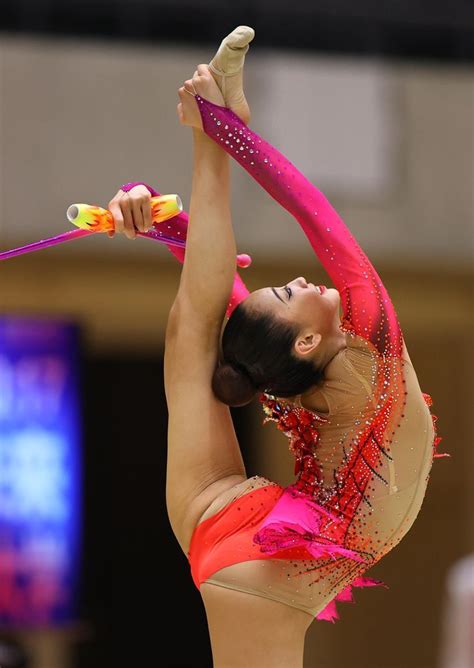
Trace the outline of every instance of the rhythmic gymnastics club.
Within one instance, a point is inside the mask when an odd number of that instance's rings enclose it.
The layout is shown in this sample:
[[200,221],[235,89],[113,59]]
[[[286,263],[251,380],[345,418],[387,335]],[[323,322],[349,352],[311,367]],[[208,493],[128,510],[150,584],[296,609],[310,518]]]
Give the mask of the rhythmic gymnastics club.
[[[106,209],[92,205],[80,203],[69,206],[66,213],[67,219],[79,229],[63,233],[59,235],[0,253],[0,260],[4,260],[62,243],[70,241],[97,233],[103,233],[115,230],[112,213]],[[166,236],[159,228],[159,225],[182,212],[183,208],[181,199],[177,194],[154,196],[150,201],[153,227],[146,233],[137,231],[137,236],[147,238],[171,246],[185,248],[186,241]],[[237,258],[237,266],[244,268],[250,266],[252,260],[248,254],[239,254]]]

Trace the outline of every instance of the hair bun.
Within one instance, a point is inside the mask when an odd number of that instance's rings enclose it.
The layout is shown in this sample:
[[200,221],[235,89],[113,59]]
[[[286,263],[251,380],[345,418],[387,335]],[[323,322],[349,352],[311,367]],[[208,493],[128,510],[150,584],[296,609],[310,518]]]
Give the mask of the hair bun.
[[215,395],[218,399],[227,405],[234,407],[243,406],[249,403],[257,394],[258,390],[252,382],[247,373],[226,362],[218,365],[214,372],[212,380],[212,388]]

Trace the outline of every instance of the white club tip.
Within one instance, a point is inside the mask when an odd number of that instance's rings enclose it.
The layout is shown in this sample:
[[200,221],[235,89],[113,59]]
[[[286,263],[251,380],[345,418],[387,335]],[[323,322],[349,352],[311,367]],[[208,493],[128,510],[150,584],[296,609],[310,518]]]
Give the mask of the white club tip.
[[69,206],[66,213],[66,216],[69,222],[74,223],[79,214],[79,208],[74,204],[70,206]]

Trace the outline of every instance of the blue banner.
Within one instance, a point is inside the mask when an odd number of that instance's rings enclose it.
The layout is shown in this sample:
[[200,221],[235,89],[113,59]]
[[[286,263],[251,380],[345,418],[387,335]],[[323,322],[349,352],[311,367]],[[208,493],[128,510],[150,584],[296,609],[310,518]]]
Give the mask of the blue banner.
[[82,482],[79,389],[79,351],[77,326],[63,321],[0,316],[0,627],[30,627],[60,624],[77,619],[77,606],[81,543],[81,494]]

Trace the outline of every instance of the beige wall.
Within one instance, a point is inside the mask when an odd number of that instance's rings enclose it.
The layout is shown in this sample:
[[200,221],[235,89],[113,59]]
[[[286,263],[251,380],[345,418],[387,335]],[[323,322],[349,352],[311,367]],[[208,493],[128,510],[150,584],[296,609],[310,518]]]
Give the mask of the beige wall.
[[[340,86],[360,82],[372,105],[359,104],[354,132],[361,132],[365,110],[379,129],[376,140],[370,144],[371,158],[360,162],[361,178],[349,169],[338,172],[337,160],[307,176],[319,181],[374,262],[391,295],[423,390],[432,395],[442,442],[439,450],[451,452],[453,458],[435,460],[426,499],[415,525],[403,541],[369,573],[391,587],[356,591],[356,605],[338,604],[342,620],[336,624],[314,623],[307,635],[305,668],[435,668],[439,641],[443,580],[452,561],[474,548],[471,512],[473,505],[473,436],[469,408],[472,404],[472,275],[473,71],[411,64],[363,66],[361,70],[344,60],[309,57],[297,84],[314,91],[314,108],[305,107],[333,138],[314,157],[341,151],[327,103],[317,116],[317,94],[337,100],[339,108],[348,104]],[[189,133],[175,121],[175,89],[209,54],[204,50],[190,51],[1,39],[0,46],[0,248],[64,231],[63,214],[69,203],[81,200],[105,204],[120,183],[135,177],[148,179],[164,192],[179,192],[187,203],[191,179]],[[179,268],[164,247],[141,240],[92,238],[0,264],[0,312],[64,314],[78,319],[84,326],[86,344],[91,351],[122,350],[128,353],[161,350],[167,313],[179,281]],[[234,170],[233,210],[240,250],[254,253],[254,266],[242,273],[250,289],[284,282],[299,273],[327,281],[292,220],[245,175]],[[249,58],[247,79],[254,109],[253,129],[264,132],[270,108],[287,103],[281,82],[274,86],[276,72],[291,79],[301,64],[299,56],[286,66],[281,57],[262,53]],[[283,484],[292,480],[292,461],[285,438],[269,425],[259,432],[259,472]],[[292,123],[291,134],[274,125],[271,137],[290,153],[298,124]],[[299,136],[294,149],[303,161],[302,142]],[[263,421],[259,408],[255,406],[255,428]],[[48,668],[66,668],[64,658]]]
[[[471,69],[397,63],[251,50],[246,61],[246,87],[253,114],[251,126],[287,154],[329,197],[364,246],[374,257],[430,263],[435,260],[439,266],[469,262],[472,254],[473,110],[474,75]],[[139,47],[85,42],[0,38],[0,247],[8,247],[66,230],[65,209],[74,201],[106,204],[121,183],[135,178],[148,180],[164,192],[178,192],[188,209],[191,178],[190,129],[181,127],[176,117],[177,89],[199,63],[210,60],[209,48]],[[236,165],[233,182],[233,210],[239,247],[263,259],[310,257],[302,235],[287,215]],[[93,252],[102,254],[157,255],[152,243],[139,243],[132,250],[114,239],[114,244],[92,238],[63,249],[62,253]]]

